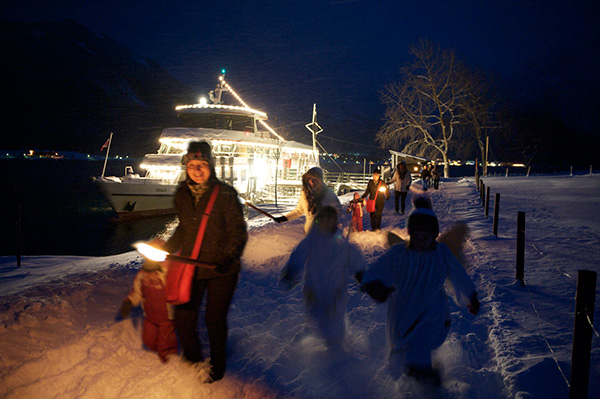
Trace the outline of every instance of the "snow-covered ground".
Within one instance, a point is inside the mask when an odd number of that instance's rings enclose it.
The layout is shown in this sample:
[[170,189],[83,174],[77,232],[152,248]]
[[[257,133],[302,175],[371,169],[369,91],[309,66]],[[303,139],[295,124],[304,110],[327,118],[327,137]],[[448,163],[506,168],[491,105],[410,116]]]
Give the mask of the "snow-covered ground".
[[[131,318],[119,322],[114,319],[142,261],[135,251],[108,257],[25,257],[18,269],[14,257],[0,257],[0,397],[7,398],[361,398],[423,397],[425,391],[411,380],[391,381],[382,370],[386,358],[384,338],[385,304],[376,304],[349,280],[348,340],[346,353],[328,353],[305,319],[299,287],[287,293],[277,286],[277,279],[287,255],[303,236],[302,220],[278,225],[261,216],[250,220],[250,239],[243,257],[243,269],[229,317],[230,332],[228,372],[223,380],[213,384],[202,384],[200,373],[175,356],[163,365],[156,354],[141,348],[141,311],[134,311]],[[476,317],[452,306],[452,331],[438,354],[444,381],[442,389],[428,394],[433,397],[458,398],[563,398],[568,397],[577,273],[580,268],[599,272],[600,236],[600,175],[576,176],[486,178],[485,182],[491,189],[490,217],[486,219],[473,178],[443,180],[440,191],[428,190],[443,229],[457,222],[467,222],[472,232],[465,249],[465,264],[480,293],[482,311]],[[382,233],[366,232],[349,235],[370,262],[386,249],[385,231],[392,231],[403,236],[406,217],[395,214],[391,199],[384,210]],[[525,286],[515,282],[517,211],[526,211]],[[592,344],[589,398],[600,397],[600,338],[594,333]],[[492,234],[493,195],[501,193],[498,238]],[[599,331],[600,301],[596,300],[594,329]],[[341,201],[349,201],[349,193]]]

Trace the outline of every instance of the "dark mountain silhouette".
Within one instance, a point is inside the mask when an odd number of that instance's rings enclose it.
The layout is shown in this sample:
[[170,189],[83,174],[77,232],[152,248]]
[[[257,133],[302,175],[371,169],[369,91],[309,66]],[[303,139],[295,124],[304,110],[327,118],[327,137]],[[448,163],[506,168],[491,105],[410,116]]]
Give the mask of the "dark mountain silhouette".
[[2,111],[3,138],[2,149],[10,150],[25,149],[47,149],[97,154],[110,133],[114,133],[111,153],[139,157],[148,152],[156,152],[161,129],[176,122],[174,108],[177,104],[195,102],[196,94],[188,87],[171,76],[157,64],[134,53],[108,37],[98,34],[71,20],[60,22],[19,23],[0,21],[2,65]]

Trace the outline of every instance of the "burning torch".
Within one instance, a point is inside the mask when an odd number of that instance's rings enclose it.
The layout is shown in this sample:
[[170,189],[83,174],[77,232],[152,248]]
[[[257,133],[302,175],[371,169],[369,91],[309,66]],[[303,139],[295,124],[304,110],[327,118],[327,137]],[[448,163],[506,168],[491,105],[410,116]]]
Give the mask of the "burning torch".
[[185,263],[191,264],[196,266],[208,269],[215,269],[216,265],[210,264],[186,257],[181,256],[168,253],[168,252],[157,248],[150,245],[146,243],[135,243],[134,246],[140,254],[149,259],[158,262],[163,262],[169,260]]

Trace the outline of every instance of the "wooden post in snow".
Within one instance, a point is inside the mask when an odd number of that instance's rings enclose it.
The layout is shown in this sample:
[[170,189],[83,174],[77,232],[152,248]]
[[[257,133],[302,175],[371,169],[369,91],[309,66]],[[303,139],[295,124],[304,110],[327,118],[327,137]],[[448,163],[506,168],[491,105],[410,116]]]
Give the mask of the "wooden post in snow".
[[486,187],[483,181],[481,181],[481,185],[480,196],[482,206],[484,206],[485,198],[485,187]]
[[586,270],[578,270],[578,276],[576,294],[576,303],[574,327],[569,398],[573,399],[578,398],[588,398],[588,393],[591,345],[593,325],[597,272]]
[[478,160],[476,157],[475,164],[475,177],[477,190],[480,190],[480,179],[478,171]]
[[525,212],[518,212],[517,231],[517,248],[516,271],[516,279],[520,281],[522,286],[524,286],[524,265],[525,231]]
[[14,185],[15,213],[15,247],[17,267],[21,267],[21,254],[22,250],[21,245],[21,211],[20,202],[17,190],[16,185]]
[[485,217],[487,218],[489,215],[489,201],[490,193],[490,189],[489,185],[486,189],[486,193],[485,208]]
[[498,237],[498,227],[499,211],[500,193],[496,193],[495,196],[494,212],[493,225],[493,234]]

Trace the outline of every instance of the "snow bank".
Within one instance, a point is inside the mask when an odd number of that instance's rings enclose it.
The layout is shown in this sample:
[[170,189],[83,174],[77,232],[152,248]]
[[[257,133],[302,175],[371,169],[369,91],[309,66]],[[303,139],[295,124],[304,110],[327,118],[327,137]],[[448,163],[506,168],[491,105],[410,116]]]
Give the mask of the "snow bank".
[[[492,193],[501,192],[498,238],[492,234],[492,218],[485,218],[473,178],[444,180],[439,191],[428,191],[443,229],[457,222],[466,222],[472,231],[464,250],[465,265],[479,289],[482,308],[477,318],[452,306],[452,333],[436,354],[445,381],[441,389],[432,393],[407,378],[392,382],[384,370],[386,354],[384,339],[385,305],[378,305],[349,283],[348,340],[345,353],[330,353],[306,320],[299,287],[285,293],[276,285],[278,275],[289,252],[303,238],[302,219],[278,225],[263,217],[252,217],[249,243],[243,257],[243,269],[230,313],[229,365],[225,380],[205,385],[206,367],[193,368],[173,355],[167,364],[160,363],[157,355],[141,348],[141,310],[135,309],[127,320],[115,322],[116,313],[142,261],[135,251],[109,257],[24,257],[22,267],[17,269],[14,258],[0,257],[0,397],[7,398],[289,398],[384,398],[399,397],[488,398],[567,397],[568,389],[577,269],[598,270],[597,255],[600,251],[600,176],[485,178]],[[387,230],[403,236],[406,217],[394,213],[392,199],[386,203],[381,233],[365,232],[351,235],[349,239],[361,248],[369,262],[385,251]],[[526,211],[526,248],[525,287],[514,282],[516,221],[517,211]],[[593,338],[589,398],[600,395],[600,348],[597,335]],[[419,185],[413,184],[413,196]],[[341,202],[350,201],[350,193]]]

